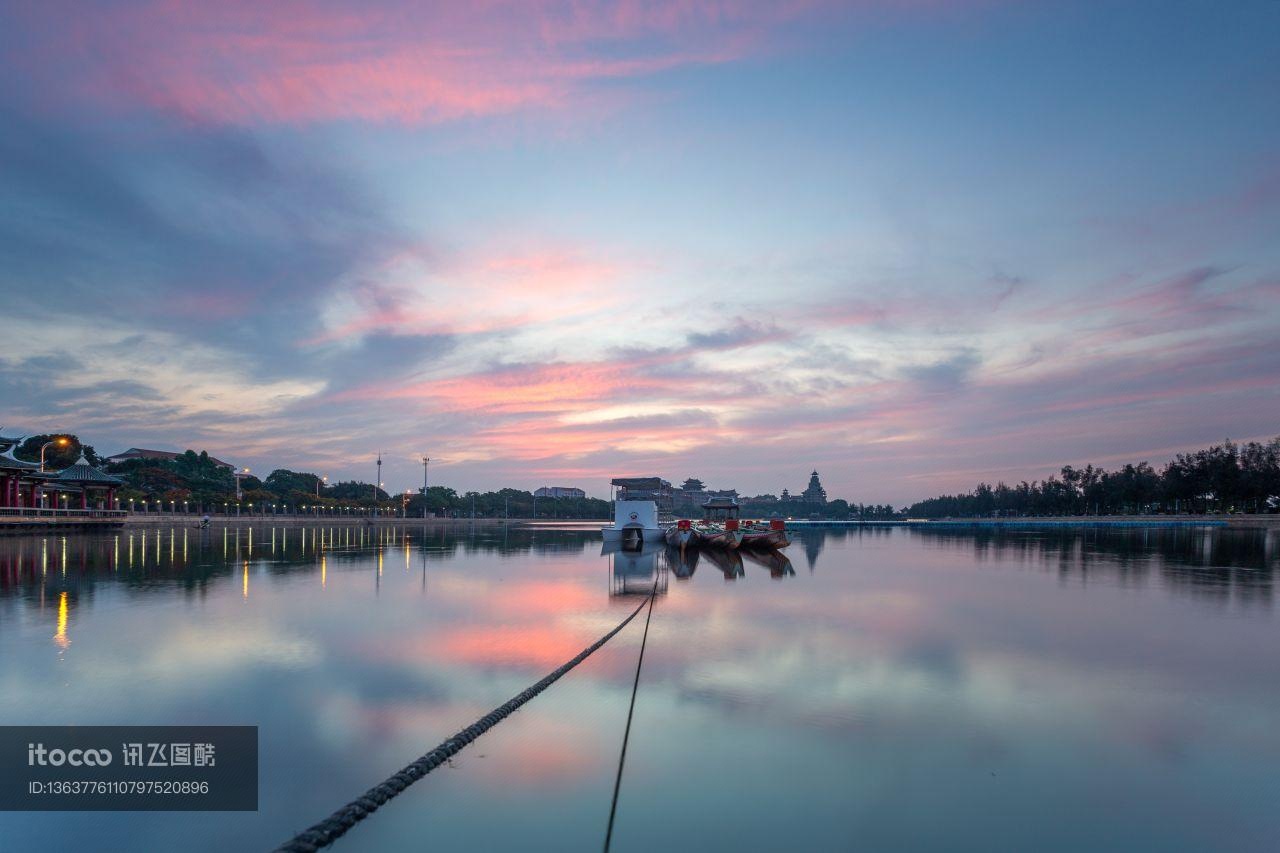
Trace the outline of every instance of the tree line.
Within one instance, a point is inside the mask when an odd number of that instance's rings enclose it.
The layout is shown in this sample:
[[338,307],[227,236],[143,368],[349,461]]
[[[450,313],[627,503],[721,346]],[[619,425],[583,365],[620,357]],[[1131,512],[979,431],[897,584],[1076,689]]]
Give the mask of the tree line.
[[[227,508],[252,506],[255,512],[267,507],[290,512],[347,507],[420,517],[425,513],[439,517],[584,519],[609,517],[609,502],[590,498],[536,498],[531,492],[513,489],[484,492],[462,492],[438,485],[404,495],[392,495],[370,483],[355,480],[327,483],[318,474],[277,468],[264,478],[243,474],[239,500],[233,471],[214,461],[207,452],[188,450],[173,459],[132,459],[109,465],[108,470],[127,482],[117,493],[122,503],[159,501],[164,505],[184,505],[198,511],[216,511]],[[66,449],[60,449],[57,464],[63,468],[64,457],[74,458],[82,446],[75,436]],[[24,442],[23,451],[31,444],[38,453],[39,442]]]
[[1231,441],[1176,456],[1158,471],[1145,461],[1110,471],[1090,464],[1082,468],[1064,466],[1059,476],[1015,485],[981,483],[967,494],[944,495],[915,503],[903,511],[910,517],[928,518],[959,517],[1158,514],[1177,513],[1272,513],[1280,511],[1280,436],[1269,441],[1238,444]]
[[841,498],[830,500],[823,504],[808,503],[798,498],[783,500],[770,495],[743,497],[739,499],[741,517],[747,518],[764,518],[779,517],[854,520],[888,520],[900,517],[899,513],[890,505],[853,503]]

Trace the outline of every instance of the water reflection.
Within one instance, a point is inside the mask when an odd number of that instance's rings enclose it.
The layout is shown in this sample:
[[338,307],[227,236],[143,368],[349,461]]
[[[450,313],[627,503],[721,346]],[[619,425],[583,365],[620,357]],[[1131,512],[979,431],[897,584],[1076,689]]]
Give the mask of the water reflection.
[[687,580],[693,577],[700,561],[704,560],[720,571],[726,581],[734,581],[746,575],[745,564],[749,563],[765,568],[773,579],[796,575],[789,557],[781,551],[744,549],[738,550],[727,550],[715,548],[687,548],[682,550],[672,547],[666,550],[667,560],[679,580]]
[[743,550],[742,555],[745,560],[754,563],[767,569],[772,577],[776,579],[795,575],[795,571],[789,558],[782,551],[765,551]]
[[669,567],[667,547],[661,543],[646,543],[639,551],[624,549],[621,542],[605,542],[600,552],[609,561],[610,585],[610,595],[616,597],[646,596],[653,592],[659,596],[667,594]]
[[234,573],[243,576],[245,568],[279,574],[316,570],[322,585],[327,584],[330,561],[355,563],[375,554],[379,575],[393,551],[409,570],[413,552],[418,553],[424,567],[427,561],[446,561],[459,554],[579,554],[590,538],[585,532],[569,530],[394,526],[378,527],[361,526],[213,528],[209,529],[159,528],[125,531],[107,536],[79,535],[0,537],[0,597],[27,596],[46,590],[70,590],[73,596],[91,595],[94,584],[113,579],[140,590],[175,585],[198,594],[212,580]]
[[[458,554],[493,553],[502,555],[580,553],[593,536],[587,531],[538,528],[418,527],[408,525],[379,527],[353,526],[199,529],[159,528],[104,536],[0,537],[0,595],[13,595],[36,577],[73,573],[88,580],[126,570],[125,581],[144,586],[157,581],[182,579],[195,589],[225,566],[259,562],[277,572],[315,567],[325,578],[329,559],[359,558],[368,553],[398,550],[407,568],[415,550],[423,561],[446,560]],[[1106,573],[1119,577],[1172,571],[1175,583],[1204,584],[1252,595],[1270,591],[1271,572],[1280,560],[1280,529],[1097,529],[1066,530],[916,529],[908,531],[930,547],[970,551],[982,562],[1051,566],[1066,573]],[[703,558],[714,564],[729,579],[744,576],[739,555],[726,551],[687,549],[683,554],[673,548],[660,563],[680,578],[690,578]],[[828,544],[893,537],[894,529],[806,529],[797,538],[810,572]],[[782,576],[793,574],[787,552],[760,552],[746,558]],[[662,549],[654,549],[654,568],[656,572]]]
[[[56,601],[58,645],[66,648],[69,614],[92,600],[99,583],[119,584],[137,595],[176,590],[195,598],[207,595],[211,585],[236,574],[242,599],[250,598],[253,574],[283,575],[314,572],[321,589],[328,589],[331,569],[352,566],[374,556],[374,590],[380,590],[388,559],[398,559],[407,573],[416,562],[422,591],[427,591],[428,563],[447,561],[461,555],[576,555],[600,541],[593,531],[541,528],[402,525],[374,527],[365,525],[297,527],[159,528],[126,531],[104,536],[0,537],[0,598],[20,598],[39,610]],[[1054,571],[1066,582],[1139,586],[1157,582],[1173,593],[1209,602],[1270,606],[1274,598],[1274,572],[1280,565],[1280,529],[1083,529],[1079,530],[915,529],[867,528],[806,529],[796,539],[811,574],[825,548],[872,544],[902,535],[917,539],[929,550],[969,553],[977,564]],[[666,595],[669,573],[681,581],[693,579],[700,565],[708,565],[728,582],[746,578],[746,565],[762,566],[772,578],[794,577],[795,570],[787,553],[657,547],[638,553],[600,550],[607,564],[611,596],[647,594],[657,580],[659,595]]]
[[[409,525],[126,530],[112,536],[0,538],[0,716],[17,723],[250,723],[261,727],[263,808],[254,814],[112,814],[109,834],[98,814],[0,815],[5,849],[262,849],[274,844],[532,683],[610,629],[659,584],[614,849],[943,849],[999,847],[1003,849],[1250,849],[1249,838],[1274,838],[1275,707],[1280,704],[1280,674],[1269,651],[1280,638],[1271,606],[1277,535],[1250,531],[1015,531],[808,530],[780,555],[702,550],[604,553],[595,530]],[[350,836],[350,849],[407,849],[428,835],[440,849],[598,850],[635,668],[639,631],[630,628],[546,693]],[[772,808],[750,808],[763,790]]]
[[731,551],[713,548],[709,548],[704,551],[705,559],[721,571],[726,581],[732,581],[744,576],[745,572],[741,555],[736,549]]
[[1036,567],[1057,572],[1063,579],[1084,583],[1098,581],[1126,586],[1144,585],[1157,576],[1165,589],[1202,600],[1270,606],[1274,596],[1274,572],[1280,565],[1280,529],[1219,529],[1215,528],[1115,529],[1086,528],[1078,531],[1025,531],[980,529],[957,533],[945,530],[916,529],[912,532],[931,548],[970,550],[978,563]]

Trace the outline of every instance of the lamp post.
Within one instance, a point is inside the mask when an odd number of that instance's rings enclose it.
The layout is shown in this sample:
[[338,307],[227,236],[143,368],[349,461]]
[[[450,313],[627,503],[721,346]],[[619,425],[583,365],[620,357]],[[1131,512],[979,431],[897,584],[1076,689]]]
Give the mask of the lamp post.
[[424,455],[422,458],[424,469],[424,478],[422,490],[423,500],[422,516],[425,520],[427,516],[427,503],[426,498],[428,486],[428,477],[430,457]]
[[317,477],[315,484],[315,494],[318,499],[321,495],[321,486],[322,482],[327,485],[327,475]]
[[45,470],[45,454],[48,447],[53,446],[66,447],[69,443],[69,439],[63,435],[43,444],[40,451],[40,464],[39,471],[43,473]]
[[236,485],[236,497],[237,501],[243,500],[243,493],[241,481],[245,477],[250,476],[250,468],[246,467],[240,471],[234,472],[233,475]]

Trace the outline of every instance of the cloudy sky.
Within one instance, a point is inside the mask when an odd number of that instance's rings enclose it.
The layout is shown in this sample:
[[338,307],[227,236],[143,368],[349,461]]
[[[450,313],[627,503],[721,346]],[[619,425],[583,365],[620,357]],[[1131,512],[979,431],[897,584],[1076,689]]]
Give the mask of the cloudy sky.
[[1215,441],[1280,434],[1280,3],[1087,3],[918,0],[657,2],[76,3],[0,1],[0,424],[6,432],[73,431],[108,454],[130,446],[204,449],[259,471],[281,466],[369,480],[380,448],[389,489],[420,485],[422,453],[433,456],[432,481],[461,489],[564,484],[606,495],[609,475],[695,476],[750,493],[801,488],[815,466],[834,497],[898,504],[987,479],[1041,478],[1066,463],[1153,461]]

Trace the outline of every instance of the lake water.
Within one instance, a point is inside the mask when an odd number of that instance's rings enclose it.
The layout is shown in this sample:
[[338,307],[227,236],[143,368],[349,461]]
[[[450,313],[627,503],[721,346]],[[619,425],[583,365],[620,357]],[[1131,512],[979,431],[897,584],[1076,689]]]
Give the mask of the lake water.
[[[9,724],[246,724],[260,726],[260,810],[255,813],[0,813],[0,849],[226,851],[270,848],[327,814],[547,673],[614,626],[659,581],[614,833],[614,850],[1274,850],[1280,833],[1280,629],[1273,586],[1280,567],[1278,532],[1226,530],[1032,532],[808,531],[773,565],[700,559],[691,567],[663,552],[638,558],[602,554],[598,533],[585,529],[399,528],[152,529],[113,536],[0,538],[0,721]],[[338,841],[335,850],[599,850],[603,840],[643,625],[641,618],[565,678]]]

